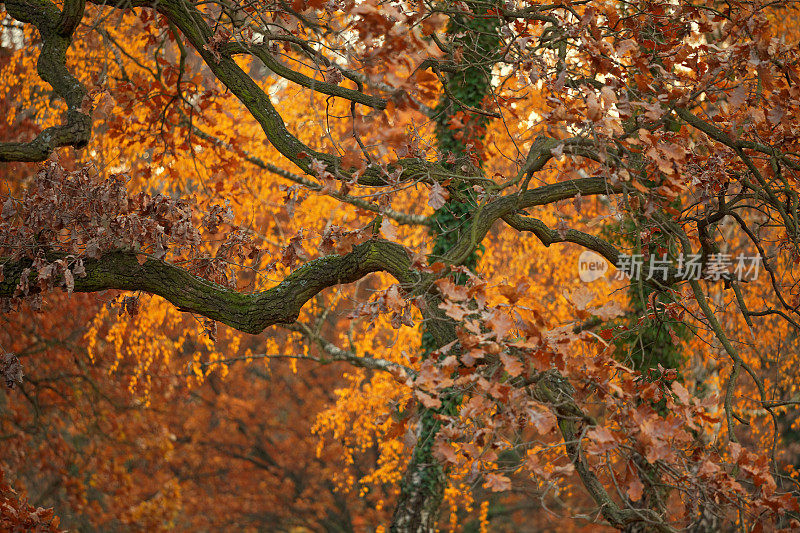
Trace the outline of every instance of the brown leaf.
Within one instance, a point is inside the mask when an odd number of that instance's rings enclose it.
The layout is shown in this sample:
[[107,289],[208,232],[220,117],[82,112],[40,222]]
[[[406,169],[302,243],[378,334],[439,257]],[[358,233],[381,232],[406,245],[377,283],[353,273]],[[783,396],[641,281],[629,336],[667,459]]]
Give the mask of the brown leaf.
[[768,111],[767,117],[769,121],[772,125],[777,125],[781,120],[785,114],[784,109],[779,105],[777,105]]
[[132,296],[127,296],[123,298],[121,312],[123,308],[125,312],[126,312],[132,317],[138,315],[139,309],[139,298]]
[[672,390],[678,398],[681,404],[686,405],[690,405],[691,396],[687,389],[683,385],[676,381],[674,381],[671,386]]
[[595,298],[596,294],[585,286],[581,286],[574,291],[568,298],[575,306],[579,310],[585,310],[588,304]]
[[627,494],[631,501],[635,502],[640,500],[642,497],[644,486],[641,481],[637,478],[632,481],[630,486],[627,491]]
[[401,294],[399,286],[394,283],[386,292],[384,296],[384,302],[388,311],[397,312],[401,311],[406,304],[405,300]]
[[16,208],[15,208],[13,199],[9,197],[3,204],[2,209],[1,216],[3,220],[7,220],[14,216],[16,212]]
[[590,309],[590,312],[600,318],[601,320],[606,321],[616,318],[625,314],[625,311],[618,301],[612,300],[599,307]]
[[440,279],[435,282],[438,288],[447,299],[455,301],[465,301],[468,297],[468,289],[462,285],[458,285],[447,279]]
[[436,181],[431,188],[429,195],[428,204],[435,209],[439,209],[444,206],[446,202],[449,198],[449,192],[444,188]]
[[495,335],[498,340],[504,338],[506,335],[515,325],[513,321],[507,314],[495,309],[487,322],[488,326]]
[[544,435],[555,429],[557,422],[556,418],[550,411],[542,409],[530,409],[528,412],[528,416],[532,425],[534,426],[539,434]]
[[74,279],[73,272],[68,269],[65,269],[64,272],[65,284],[68,294],[72,293],[74,289]]
[[455,464],[458,462],[457,457],[453,448],[451,444],[441,441],[437,441],[433,447],[433,456],[442,462],[453,464]]
[[397,438],[401,436],[405,433],[407,424],[410,418],[411,417],[406,417],[399,421],[394,421],[389,428],[383,438],[389,439],[393,439]]
[[604,86],[601,90],[601,98],[604,104],[607,108],[614,104],[618,102],[618,100],[614,91],[610,86]]
[[82,258],[78,258],[73,268],[73,274],[79,278],[86,277],[86,272],[84,264]]
[[16,384],[21,384],[24,376],[20,362],[16,355],[12,353],[3,353],[0,357],[0,379],[4,380],[8,388],[13,389]]
[[639,47],[636,41],[632,39],[626,39],[618,44],[616,48],[617,54],[620,56],[626,55]]
[[490,473],[486,475],[486,480],[483,486],[488,489],[494,492],[500,492],[509,490],[511,487],[511,481],[508,477],[498,474]]
[[392,224],[387,217],[384,216],[381,222],[380,226],[380,230],[387,240],[396,240],[398,236],[397,227]]
[[421,403],[427,408],[432,409],[437,409],[442,405],[440,400],[424,392],[417,390],[416,392],[416,396]]
[[502,362],[504,367],[506,371],[510,376],[515,377],[520,375],[524,369],[524,367],[520,361],[516,358],[510,355],[505,353],[501,353],[499,357]]
[[597,453],[604,453],[614,449],[617,445],[617,441],[616,438],[609,430],[602,426],[596,426],[587,431],[587,437],[591,442],[593,446],[593,450]]
[[453,302],[447,301],[439,304],[439,308],[444,310],[447,315],[457,321],[461,321],[465,316],[469,314],[469,310],[468,310],[463,306]]
[[732,91],[728,98],[728,103],[731,108],[730,112],[734,112],[740,108],[745,102],[747,98],[748,89],[746,85],[740,84]]
[[[358,151],[351,149],[347,149],[341,159],[342,168],[349,169],[353,168],[357,170],[363,170],[366,166],[362,154]],[[335,73],[339,73],[338,69]]]
[[587,110],[587,116],[590,120],[594,122],[599,121],[602,116],[602,110],[600,106],[600,102],[594,93],[590,93],[586,98]]
[[515,285],[511,285],[504,283],[498,286],[498,290],[512,305],[525,295],[529,287],[529,284],[523,280],[519,280]]

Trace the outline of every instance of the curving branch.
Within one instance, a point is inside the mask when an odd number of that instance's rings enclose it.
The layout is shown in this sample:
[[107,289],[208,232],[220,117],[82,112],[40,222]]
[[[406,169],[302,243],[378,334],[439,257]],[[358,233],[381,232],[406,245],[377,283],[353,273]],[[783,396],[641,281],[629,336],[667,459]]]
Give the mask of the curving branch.
[[371,96],[358,91],[327,82],[315,79],[289,68],[272,55],[267,44],[253,45],[246,45],[242,43],[231,43],[221,48],[230,54],[242,53],[249,53],[261,60],[264,65],[277,74],[288,80],[321,93],[342,98],[377,109],[385,109],[388,101],[382,98]]
[[[133,7],[152,7],[178,28],[220,82],[243,103],[255,120],[259,123],[267,138],[274,148],[304,172],[313,175],[312,158],[321,161],[336,178],[350,180],[354,178],[338,156],[317,151],[305,144],[287,129],[282,117],[272,103],[269,95],[235,62],[230,48],[215,42],[213,33],[203,14],[196,6],[180,0],[165,0],[155,3],[138,0],[121,0],[106,2],[102,0],[88,0],[101,5],[125,9]],[[442,165],[419,158],[402,158],[384,169],[370,164],[357,179],[358,184],[369,186],[393,186],[397,183],[424,179],[432,176],[453,177],[454,173],[446,170]],[[396,179],[388,179],[396,170],[400,171]]]
[[517,214],[503,216],[504,221],[513,228],[519,231],[530,231],[547,247],[554,243],[569,242],[577,244],[596,252],[608,260],[612,264],[616,266],[619,262],[619,251],[607,241],[586,233],[572,229],[567,229],[562,236],[558,231],[550,228],[543,222],[535,218],[522,216]]
[[63,12],[47,0],[33,0],[22,2],[15,0],[5,2],[6,9],[10,16],[22,22],[32,23],[37,27],[42,39],[42,45],[37,64],[37,70],[40,77],[51,85],[57,95],[64,99],[67,104],[66,120],[63,124],[46,128],[30,142],[10,142],[0,143],[0,162],[13,161],[45,161],[57,147],[70,146],[80,149],[88,143],[91,135],[91,117],[83,111],[85,101],[88,97],[86,89],[66,68],[66,53],[71,43],[72,34],[83,16],[84,0],[66,0]]
[[573,398],[574,388],[556,371],[549,371],[538,375],[536,381],[532,386],[532,391],[535,398],[549,405],[558,422],[559,429],[563,437],[567,454],[590,495],[600,508],[600,511],[609,524],[618,529],[627,531],[631,525],[645,525],[647,531],[656,531],[666,533],[676,531],[665,523],[664,519],[651,509],[622,509],[608,492],[584,457],[581,445],[583,430],[587,425],[595,425],[594,421],[584,413]]
[[83,16],[85,5],[85,0],[65,0],[62,12],[55,29],[58,34],[67,37],[71,36],[80,22]]
[[478,207],[472,221],[463,238],[459,240],[443,258],[446,263],[459,264],[474,251],[488,233],[494,223],[499,219],[529,207],[548,204],[575,197],[579,194],[585,196],[619,193],[622,189],[622,185],[612,185],[603,178],[598,177],[570,180],[547,185],[505,196]]
[[[262,292],[246,294],[231,290],[192,274],[184,269],[163,261],[149,258],[140,264],[134,252],[119,251],[107,253],[98,258],[84,260],[86,276],[74,280],[74,292],[97,292],[110,289],[143,291],[163,297],[182,311],[192,312],[223,323],[243,332],[257,334],[270,325],[290,323],[295,321],[305,303],[324,289],[340,284],[353,282],[373,272],[382,271],[390,273],[401,283],[412,283],[415,279],[406,250],[399,244],[375,239],[356,246],[346,255],[333,255],[311,261],[298,269],[273,288]],[[4,279],[0,283],[0,297],[13,297],[23,275],[29,275],[30,287],[35,291],[37,275],[29,259],[17,261],[7,260],[0,262]]]

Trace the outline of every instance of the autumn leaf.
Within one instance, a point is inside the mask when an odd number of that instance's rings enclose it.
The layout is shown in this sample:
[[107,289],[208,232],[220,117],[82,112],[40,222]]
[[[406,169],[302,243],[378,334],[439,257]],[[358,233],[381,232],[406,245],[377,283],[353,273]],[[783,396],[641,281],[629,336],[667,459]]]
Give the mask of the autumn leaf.
[[509,331],[511,331],[515,326],[513,320],[505,313],[498,310],[491,311],[491,313],[487,321],[487,325],[498,340],[505,338]]
[[672,390],[678,398],[681,404],[686,405],[690,405],[690,401],[691,397],[688,391],[682,384],[677,381],[673,381],[671,386]]
[[641,500],[644,490],[644,486],[641,481],[637,478],[632,480],[627,492],[626,492],[631,501],[636,502]]
[[735,112],[746,102],[748,90],[747,84],[739,83],[730,94],[728,98],[728,102],[731,107],[731,111]]
[[483,486],[493,492],[500,492],[510,490],[511,486],[511,480],[507,477],[503,475],[492,473],[486,474],[486,479]]
[[9,389],[13,389],[17,384],[21,384],[23,379],[23,374],[22,367],[18,358],[14,353],[3,353],[0,356],[0,377]]
[[449,198],[449,192],[444,188],[436,181],[431,187],[428,198],[428,204],[435,209],[439,209],[444,206]]
[[397,227],[392,224],[388,218],[385,215],[382,219],[380,226],[380,230],[386,239],[391,240],[397,240],[398,236]]
[[514,304],[526,295],[529,287],[529,284],[523,280],[519,280],[515,285],[510,285],[505,283],[498,286],[497,289],[511,304]]
[[579,310],[585,310],[587,306],[596,296],[596,294],[585,286],[580,286],[571,293],[568,298],[575,306]]
[[556,428],[557,424],[556,418],[549,410],[532,408],[528,410],[528,416],[532,425],[540,435],[546,435]]
[[453,465],[457,464],[458,460],[455,451],[450,443],[442,441],[437,441],[433,447],[433,453],[436,458],[445,463]]
[[779,105],[776,105],[770,109],[767,114],[767,118],[771,124],[776,125],[779,123],[785,114],[783,107]]
[[73,292],[75,284],[73,272],[67,268],[64,268],[65,287],[69,295]]
[[466,286],[453,283],[450,279],[439,279],[435,282],[438,288],[447,299],[458,302],[466,300],[469,296],[469,291]]
[[514,377],[518,376],[523,372],[524,368],[521,362],[516,358],[512,356],[505,353],[501,353],[500,358],[506,371],[510,376]]
[[587,118],[592,121],[599,121],[602,116],[602,110],[598,99],[595,94],[591,93],[586,96],[587,112]]
[[609,321],[624,315],[625,311],[617,300],[611,300],[599,307],[589,309],[590,312],[604,321]]
[[16,214],[16,209],[14,205],[14,200],[10,197],[3,202],[2,209],[0,216],[3,220],[7,220],[12,218]]
[[442,404],[440,399],[434,397],[429,394],[422,391],[416,390],[415,394],[418,400],[427,408],[432,409],[436,409],[440,408]]
[[602,426],[595,426],[588,430],[587,437],[591,443],[593,451],[600,454],[605,453],[614,449],[617,447],[617,439],[609,430]]
[[614,89],[606,85],[602,87],[601,92],[601,98],[604,105],[608,108],[613,104],[618,102]]
[[[341,159],[342,167],[346,169],[350,169],[363,170],[366,166],[362,154],[358,151],[353,149],[349,149],[342,155]],[[333,71],[340,76],[339,70]]]
[[72,271],[74,275],[80,278],[86,277],[86,272],[84,264],[82,258],[78,258],[74,266]]
[[638,49],[638,45],[636,41],[632,39],[626,39],[616,45],[616,51],[618,55],[622,56],[630,54],[634,50]]
[[405,433],[409,419],[410,418],[406,417],[399,421],[394,421],[386,432],[384,436],[388,439],[393,439],[397,438],[401,436]]
[[471,313],[470,311],[460,304],[448,301],[446,301],[439,304],[439,308],[444,310],[447,315],[455,320],[460,321],[464,319],[464,317]]

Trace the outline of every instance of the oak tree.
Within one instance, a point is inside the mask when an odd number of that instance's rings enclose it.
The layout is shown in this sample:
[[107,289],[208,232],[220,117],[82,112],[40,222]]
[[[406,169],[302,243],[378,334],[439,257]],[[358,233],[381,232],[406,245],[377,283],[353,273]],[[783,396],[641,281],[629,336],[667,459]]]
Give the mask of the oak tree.
[[[149,528],[224,528],[226,511],[243,518],[236,526],[358,530],[431,531],[474,519],[483,530],[519,509],[632,531],[798,528],[796,449],[800,304],[796,265],[800,259],[800,62],[794,2],[556,1],[188,0],[6,0],[0,33],[4,122],[0,158],[4,186],[0,216],[0,295],[5,313],[0,373],[7,387],[2,424],[16,445],[0,466],[14,474],[28,449],[53,469],[42,495],[63,489],[88,523]],[[1,523],[59,527],[47,512],[11,498],[4,484]],[[241,478],[228,470],[236,460],[265,475]],[[216,501],[220,515],[197,516]],[[205,478],[235,484],[226,493]],[[293,367],[262,365],[286,358]],[[119,512],[123,500],[142,503]]]

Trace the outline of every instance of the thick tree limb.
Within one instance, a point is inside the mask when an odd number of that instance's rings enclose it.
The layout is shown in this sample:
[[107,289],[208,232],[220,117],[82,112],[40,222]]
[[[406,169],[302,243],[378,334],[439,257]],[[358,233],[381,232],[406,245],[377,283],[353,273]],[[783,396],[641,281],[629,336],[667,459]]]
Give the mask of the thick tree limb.
[[84,4],[83,0],[66,0],[63,13],[53,3],[46,0],[35,0],[23,1],[12,0],[5,3],[8,13],[17,20],[35,24],[42,38],[42,46],[37,65],[39,76],[53,87],[54,91],[67,103],[66,121],[62,125],[49,127],[37,135],[35,139],[29,142],[14,142],[0,143],[0,161],[45,161],[56,148],[64,146],[83,147],[88,143],[91,133],[91,117],[83,112],[84,100],[88,98],[86,88],[66,69],[66,53],[71,43],[71,37],[82,16]]
[[[107,253],[97,259],[84,259],[86,276],[75,280],[74,292],[95,292],[111,289],[143,291],[163,297],[181,310],[198,314],[223,323],[243,332],[257,334],[270,325],[293,322],[306,302],[319,292],[334,285],[353,282],[370,273],[378,271],[388,272],[402,283],[411,283],[414,279],[408,255],[401,245],[382,240],[372,240],[354,247],[351,253],[342,256],[332,255],[308,263],[291,274],[275,287],[263,292],[244,294],[221,286],[192,274],[181,268],[166,262],[149,258],[140,264],[135,253],[122,251]],[[1,262],[5,279],[0,284],[0,297],[13,297],[23,273],[30,267],[30,260],[14,261]],[[36,287],[36,272],[29,270],[31,288]]]
[[[342,164],[340,157],[317,151],[306,145],[288,130],[281,116],[273,105],[269,96],[235,61],[229,50],[214,42],[214,35],[202,12],[193,5],[179,0],[165,0],[151,5],[140,0],[124,0],[108,2],[89,0],[95,3],[123,9],[139,6],[148,6],[156,9],[180,30],[214,74],[244,105],[261,126],[271,144],[283,155],[308,174],[314,174],[311,165],[313,158],[323,162],[329,172],[339,179],[351,179],[352,175]],[[402,158],[385,170],[371,165],[358,177],[358,183],[369,186],[396,185],[397,182],[419,180],[433,176],[450,177],[454,174],[445,170],[441,165],[418,158]],[[402,172],[396,180],[388,180],[388,174],[398,169]]]
[[585,196],[600,194],[612,194],[621,190],[621,185],[613,186],[604,179],[599,177],[572,180],[546,185],[533,189],[502,197],[479,207],[476,211],[473,221],[465,236],[445,255],[445,261],[451,264],[460,264],[480,243],[485,237],[495,222],[499,219],[520,210],[530,207],[549,204],[580,195]]

